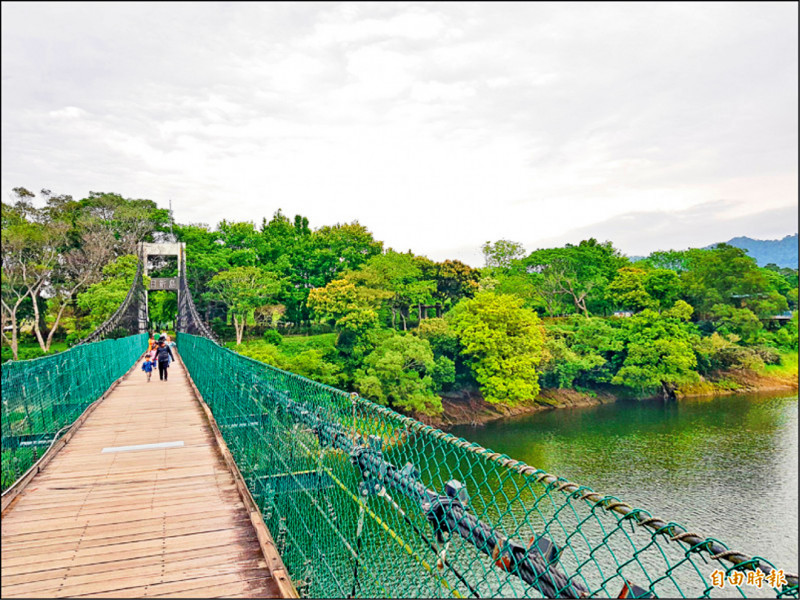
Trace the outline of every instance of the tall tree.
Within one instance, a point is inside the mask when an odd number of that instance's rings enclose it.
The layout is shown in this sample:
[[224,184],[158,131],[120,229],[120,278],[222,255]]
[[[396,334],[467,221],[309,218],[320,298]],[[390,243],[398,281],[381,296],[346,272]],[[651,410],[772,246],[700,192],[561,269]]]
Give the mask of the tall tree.
[[234,267],[226,271],[220,272],[210,280],[209,285],[210,290],[207,294],[212,298],[221,302],[227,306],[232,315],[236,336],[237,346],[241,343],[248,316],[258,307],[271,302],[280,290],[282,284],[275,273],[255,267]]
[[468,357],[484,398],[492,403],[518,404],[535,400],[539,392],[537,368],[542,358],[544,334],[536,312],[522,307],[522,299],[513,296],[480,291],[474,298],[462,301],[446,316],[453,330],[458,336],[464,355]]
[[364,287],[359,288],[353,283],[345,279],[338,279],[330,282],[327,286],[311,290],[308,301],[309,306],[316,315],[324,319],[334,320],[337,328],[348,331],[355,335],[362,335],[367,331],[377,326],[378,320],[378,309],[381,299],[389,295],[389,292],[370,290]]
[[552,291],[569,299],[578,311],[589,317],[590,306],[601,311],[607,307],[605,289],[609,281],[613,279],[618,269],[627,265],[628,259],[621,255],[609,242],[600,243],[593,238],[579,242],[577,246],[569,244],[562,248],[539,250],[533,252],[523,261],[529,272],[542,274],[541,283],[550,286]]
[[649,307],[653,308],[656,304],[647,291],[645,284],[647,273],[644,269],[633,267],[622,267],[617,272],[617,276],[607,285],[606,296],[619,307],[637,310]]
[[699,381],[699,376],[695,370],[697,359],[693,348],[698,335],[689,322],[693,310],[691,306],[682,300],[678,300],[673,307],[659,314],[652,310],[646,309],[626,321],[624,327],[627,339],[626,344],[626,357],[621,368],[611,382],[641,390],[660,390],[665,399],[674,399],[679,385]]
[[361,394],[383,404],[389,404],[402,410],[419,412],[428,415],[437,414],[442,411],[441,399],[434,393],[435,382],[432,376],[437,366],[429,343],[425,340],[409,334],[401,335],[396,334],[386,338],[363,360],[363,368],[356,371],[355,386]]
[[485,266],[489,268],[506,269],[510,267],[513,260],[524,257],[525,253],[524,247],[520,243],[502,239],[493,244],[487,240],[482,246],[482,251],[484,258]]
[[378,291],[388,292],[387,300],[392,316],[392,328],[397,327],[397,315],[402,322],[402,329],[406,331],[410,307],[421,302],[426,303],[431,299],[436,283],[433,279],[425,279],[423,266],[427,260],[422,257],[416,257],[410,253],[398,253],[389,249],[386,253],[375,256],[357,270],[347,274],[346,279],[351,282]]

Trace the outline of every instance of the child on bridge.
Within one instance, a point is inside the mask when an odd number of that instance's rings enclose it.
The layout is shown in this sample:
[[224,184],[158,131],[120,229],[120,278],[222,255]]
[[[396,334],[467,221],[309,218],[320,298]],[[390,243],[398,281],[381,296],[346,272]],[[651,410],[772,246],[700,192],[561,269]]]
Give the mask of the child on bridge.
[[146,373],[147,377],[147,381],[149,384],[153,368],[153,363],[151,359],[151,353],[149,350],[145,355],[145,360],[142,366],[142,370]]

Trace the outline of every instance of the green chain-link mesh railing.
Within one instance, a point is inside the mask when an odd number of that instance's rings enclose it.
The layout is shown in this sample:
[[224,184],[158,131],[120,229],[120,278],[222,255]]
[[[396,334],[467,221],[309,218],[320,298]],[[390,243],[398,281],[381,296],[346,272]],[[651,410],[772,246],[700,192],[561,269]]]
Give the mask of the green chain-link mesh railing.
[[144,352],[147,346],[147,334],[140,334],[114,340],[110,339],[78,346],[55,355],[24,361],[9,361],[2,365],[2,491],[6,489],[32,466],[53,441],[57,433],[70,424],[93,402],[99,398],[115,380],[124,374]]
[[[638,597],[798,596],[797,578],[786,572],[787,585],[733,587],[726,578],[759,568],[770,577],[785,575],[768,561],[734,552],[718,541],[689,532],[678,523],[662,521],[643,509],[633,508],[612,496],[605,496],[438,430],[366,400],[246,358],[201,337],[178,334],[178,347],[194,382],[209,405],[300,592],[310,597],[585,597]],[[713,570],[724,574],[727,585],[721,589],[714,585]]]

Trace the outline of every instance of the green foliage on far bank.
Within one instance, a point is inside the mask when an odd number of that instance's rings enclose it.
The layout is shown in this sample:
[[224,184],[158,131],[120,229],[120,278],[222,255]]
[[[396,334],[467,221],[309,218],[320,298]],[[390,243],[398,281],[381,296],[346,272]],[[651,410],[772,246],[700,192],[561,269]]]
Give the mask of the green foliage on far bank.
[[[622,387],[637,395],[663,394],[666,398],[719,372],[748,370],[773,374],[793,369],[790,354],[797,351],[798,269],[758,265],[744,251],[724,244],[708,249],[658,251],[634,264],[608,241],[591,240],[528,252],[518,243],[504,239],[482,245],[486,264],[480,270],[456,260],[433,261],[426,257],[387,248],[359,221],[314,227],[301,214],[290,218],[279,211],[260,223],[221,221],[215,228],[200,224],[174,224],[177,239],[187,244],[187,281],[200,314],[238,351],[281,368],[364,395],[406,412],[435,414],[441,411],[441,393],[478,390],[488,401],[510,405],[534,402],[542,387]],[[83,337],[113,312],[125,296],[135,271],[134,242],[164,231],[168,216],[152,202],[96,193],[80,201],[47,193],[45,208],[33,208],[28,191],[18,187],[16,204],[3,207],[3,323],[14,323],[13,336],[4,334],[3,359],[16,347],[22,359],[28,343],[35,340],[42,352]],[[151,317],[166,324],[175,311],[174,293],[151,293]]]

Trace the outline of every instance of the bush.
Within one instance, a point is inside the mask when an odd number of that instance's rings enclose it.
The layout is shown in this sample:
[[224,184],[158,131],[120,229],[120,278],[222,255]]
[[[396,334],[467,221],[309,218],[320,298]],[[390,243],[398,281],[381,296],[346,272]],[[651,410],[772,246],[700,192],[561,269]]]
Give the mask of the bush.
[[341,384],[340,371],[339,366],[326,360],[322,351],[318,349],[311,349],[303,352],[289,359],[285,364],[285,368],[294,373],[325,384],[336,387]]
[[217,336],[222,340],[235,338],[235,332],[234,327],[219,317],[215,317],[210,324],[212,329]]
[[65,341],[68,347],[71,347],[90,334],[91,330],[86,329],[82,329],[71,332],[67,335]]
[[414,332],[418,337],[428,340],[435,355],[438,356],[444,355],[453,358],[458,354],[458,336],[450,329],[446,320],[442,318],[430,318],[422,321]]
[[766,365],[776,365],[781,363],[781,356],[777,349],[766,346],[757,346],[752,348],[752,349]]
[[29,344],[33,344],[37,343],[37,339],[34,334],[30,331],[18,331],[18,342],[19,346],[21,346]]
[[764,367],[764,362],[757,352],[750,348],[734,346],[719,349],[712,358],[712,364],[721,369],[736,369],[759,370]]
[[[713,335],[699,340],[695,345],[694,349],[698,360],[698,368],[700,372],[705,374],[716,370],[739,369],[759,370],[764,367],[766,360],[775,360],[775,357],[780,363],[780,355],[776,352],[772,355],[772,349],[765,347],[758,347],[760,351],[753,348],[740,346],[715,332]],[[733,340],[737,340],[737,336],[731,336]]]
[[29,360],[41,357],[45,354],[38,345],[34,347],[18,347],[18,360]]
[[276,346],[280,346],[283,342],[283,337],[277,330],[273,329],[268,329],[264,331],[263,337],[265,342]]

